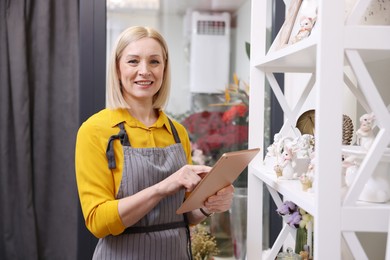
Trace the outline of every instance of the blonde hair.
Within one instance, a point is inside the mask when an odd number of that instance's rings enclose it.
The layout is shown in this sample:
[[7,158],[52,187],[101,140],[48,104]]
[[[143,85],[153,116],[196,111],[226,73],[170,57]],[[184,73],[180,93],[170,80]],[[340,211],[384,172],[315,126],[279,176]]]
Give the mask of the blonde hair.
[[119,67],[118,62],[123,54],[123,50],[131,43],[146,37],[156,40],[160,45],[162,49],[165,66],[163,74],[163,78],[162,85],[160,89],[153,98],[153,108],[158,109],[162,109],[167,103],[170,91],[170,83],[171,78],[170,73],[170,67],[168,59],[168,47],[162,35],[153,28],[138,26],[134,26],[126,29],[120,34],[115,44],[110,57],[108,69],[107,82],[107,108],[116,109],[118,108],[129,109],[130,106],[123,97],[119,76]]

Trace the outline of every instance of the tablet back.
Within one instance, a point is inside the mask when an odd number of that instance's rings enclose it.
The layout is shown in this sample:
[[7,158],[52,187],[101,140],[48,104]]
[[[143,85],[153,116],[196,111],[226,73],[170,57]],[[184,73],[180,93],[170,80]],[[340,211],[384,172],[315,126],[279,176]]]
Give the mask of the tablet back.
[[203,204],[206,199],[221,189],[233,183],[248,165],[260,150],[260,148],[256,148],[254,149],[244,150],[224,153],[211,170],[199,183],[183,203],[177,210],[176,213],[180,214],[191,211],[198,208],[203,207]]

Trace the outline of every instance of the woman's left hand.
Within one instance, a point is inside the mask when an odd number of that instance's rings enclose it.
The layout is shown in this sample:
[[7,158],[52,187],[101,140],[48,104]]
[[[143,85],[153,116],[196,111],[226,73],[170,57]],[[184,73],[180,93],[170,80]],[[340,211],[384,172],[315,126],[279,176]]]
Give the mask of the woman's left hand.
[[204,207],[206,208],[208,212],[218,213],[220,212],[224,212],[230,209],[233,197],[234,189],[234,185],[230,185],[220,190],[214,195],[210,196],[204,203]]

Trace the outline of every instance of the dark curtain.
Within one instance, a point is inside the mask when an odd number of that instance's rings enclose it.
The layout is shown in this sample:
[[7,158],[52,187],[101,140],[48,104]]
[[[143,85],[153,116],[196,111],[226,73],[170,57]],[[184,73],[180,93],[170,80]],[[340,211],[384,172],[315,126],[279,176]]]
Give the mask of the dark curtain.
[[0,0],[0,6],[0,220],[0,259],[76,259],[77,245],[77,217],[78,203],[74,169],[74,150],[75,136],[78,128],[79,50],[78,41],[79,17],[79,0]]

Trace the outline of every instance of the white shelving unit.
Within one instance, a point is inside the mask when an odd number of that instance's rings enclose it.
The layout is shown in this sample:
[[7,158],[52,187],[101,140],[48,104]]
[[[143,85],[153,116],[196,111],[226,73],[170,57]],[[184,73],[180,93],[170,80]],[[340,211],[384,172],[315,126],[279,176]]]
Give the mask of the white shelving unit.
[[[271,0],[252,0],[250,97],[249,134],[249,148],[260,147],[265,150],[263,139],[264,125],[264,97],[266,80],[269,83],[284,112],[285,122],[280,132],[283,136],[289,134],[294,134],[293,129],[299,116],[299,112],[311,91],[315,88],[315,117],[315,146],[316,184],[314,193],[303,192],[298,180],[277,180],[275,173],[264,167],[261,154],[249,165],[248,188],[247,260],[262,259],[262,208],[263,184],[267,187],[277,205],[281,204],[280,193],[285,199],[293,201],[314,216],[314,259],[369,259],[355,232],[381,232],[388,233],[389,223],[390,204],[363,203],[357,200],[365,184],[372,174],[390,142],[390,115],[383,96],[366,65],[381,61],[390,66],[390,26],[360,25],[359,21],[369,4],[370,0],[357,0],[349,16],[345,17],[345,2],[338,0],[318,0],[318,18],[312,34],[306,39],[278,50],[266,52],[266,32],[268,11]],[[357,179],[343,197],[341,188],[342,126],[343,103],[342,92],[344,88],[349,88],[360,105],[368,112],[373,112],[376,116],[378,131],[374,142],[360,166]],[[300,98],[293,108],[289,107],[273,73],[310,73],[311,77]],[[285,224],[270,252],[268,259],[274,259],[288,236],[294,230]],[[346,67],[351,68],[357,81],[357,86],[344,71]],[[290,1],[284,0],[287,11]],[[390,259],[390,252],[386,252],[386,259]]]

